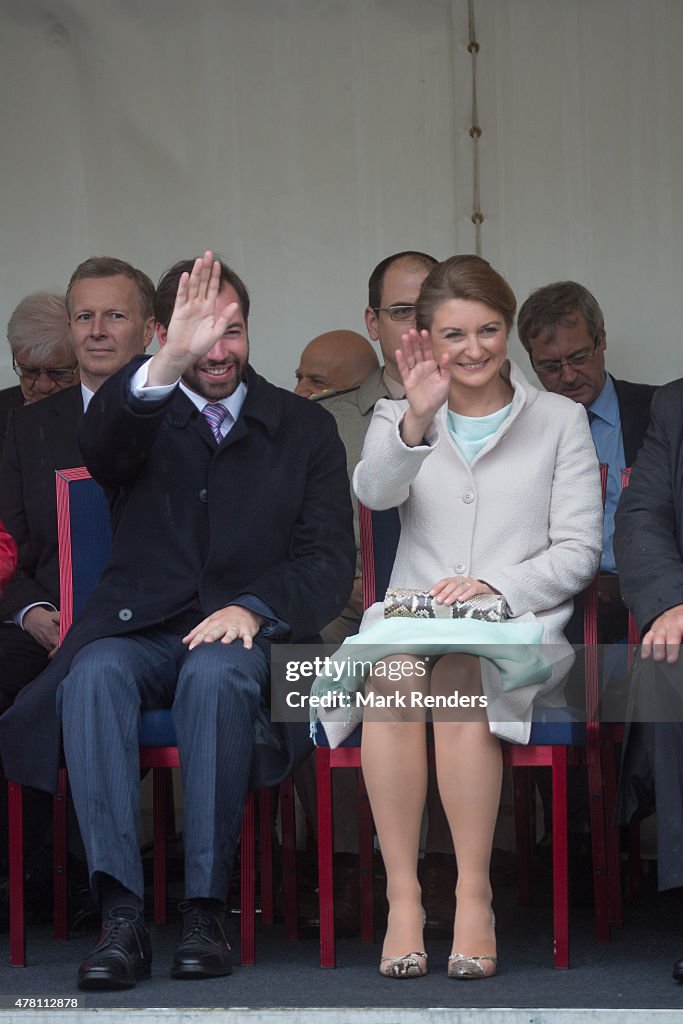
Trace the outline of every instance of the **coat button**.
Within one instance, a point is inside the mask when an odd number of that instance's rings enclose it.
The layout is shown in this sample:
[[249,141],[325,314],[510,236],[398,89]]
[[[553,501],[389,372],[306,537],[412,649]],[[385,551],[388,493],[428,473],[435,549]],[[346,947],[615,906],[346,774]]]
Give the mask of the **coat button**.
[[467,491],[463,496],[463,501],[468,504],[473,502],[475,498],[475,493]]
[[457,563],[454,567],[455,572],[458,574],[464,573],[465,571],[465,564],[463,563]]
[[127,622],[131,620],[133,616],[132,610],[128,608],[124,608],[119,611],[118,616],[121,621]]
[[204,488],[199,491],[198,497],[201,502],[206,503],[208,502],[208,493],[206,488]]

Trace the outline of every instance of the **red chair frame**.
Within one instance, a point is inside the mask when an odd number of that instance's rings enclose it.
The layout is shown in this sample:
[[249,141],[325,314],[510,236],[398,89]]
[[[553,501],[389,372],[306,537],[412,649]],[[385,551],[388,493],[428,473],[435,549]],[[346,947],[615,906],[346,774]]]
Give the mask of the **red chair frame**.
[[[598,715],[598,658],[597,635],[598,580],[597,575],[584,595],[584,661],[586,684],[586,714],[585,745],[556,744],[503,745],[505,763],[517,768],[550,767],[552,774],[553,835],[553,902],[554,966],[562,970],[569,967],[568,893],[567,767],[571,764],[583,764],[588,768],[596,918],[596,939],[601,942],[610,940],[606,833],[600,726]],[[361,767],[360,746],[354,732],[355,744],[333,749],[320,745],[316,749],[318,798],[320,929],[321,967],[336,966],[333,878],[331,768]],[[372,521],[372,513],[359,501],[359,521],[363,567],[363,595],[366,608],[376,600],[377,586]],[[371,938],[372,886],[367,886],[367,845],[365,854],[361,848],[361,906],[366,908],[364,940]],[[364,835],[372,818],[360,772],[360,835]],[[521,856],[526,878],[531,877],[531,817],[526,818],[526,842]],[[531,776],[529,772],[525,779],[516,785],[516,798],[531,792]],[[603,501],[606,484],[607,466],[601,466]],[[530,886],[527,882],[523,895],[530,896]]]

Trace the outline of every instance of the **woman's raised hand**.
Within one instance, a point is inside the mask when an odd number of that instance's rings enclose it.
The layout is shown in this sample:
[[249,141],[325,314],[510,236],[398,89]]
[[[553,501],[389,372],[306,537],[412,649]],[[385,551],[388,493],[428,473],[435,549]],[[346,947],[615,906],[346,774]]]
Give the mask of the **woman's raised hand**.
[[411,447],[422,444],[426,430],[431,423],[437,411],[447,400],[449,388],[449,376],[446,365],[441,365],[434,359],[428,331],[412,329],[406,334],[402,335],[402,348],[396,352],[397,365],[406,391],[406,397],[410,407],[406,413],[401,424],[401,435],[405,444]]
[[416,417],[420,420],[431,422],[435,413],[447,399],[449,386],[449,373],[438,364],[433,355],[428,331],[424,330],[420,332],[413,328],[406,334],[402,335],[402,348],[396,352],[397,364],[406,392],[406,397]]

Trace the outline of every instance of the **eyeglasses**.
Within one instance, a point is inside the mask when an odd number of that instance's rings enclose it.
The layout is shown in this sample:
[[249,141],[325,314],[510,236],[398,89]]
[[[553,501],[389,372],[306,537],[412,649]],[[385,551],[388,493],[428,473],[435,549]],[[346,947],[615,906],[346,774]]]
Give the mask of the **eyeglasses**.
[[594,356],[598,349],[599,339],[599,333],[594,337],[594,345],[592,350],[582,350],[569,357],[559,360],[548,360],[535,363],[532,356],[531,362],[534,369],[539,375],[548,376],[555,376],[560,375],[564,366],[579,368],[587,364]]
[[21,378],[34,382],[38,380],[41,374],[45,374],[53,383],[60,384],[67,384],[71,382],[78,368],[76,364],[70,368],[48,368],[28,366],[17,363],[13,358],[13,371]]
[[374,313],[386,312],[392,321],[404,322],[414,320],[415,316],[415,305],[397,305],[386,307],[378,307],[374,309]]

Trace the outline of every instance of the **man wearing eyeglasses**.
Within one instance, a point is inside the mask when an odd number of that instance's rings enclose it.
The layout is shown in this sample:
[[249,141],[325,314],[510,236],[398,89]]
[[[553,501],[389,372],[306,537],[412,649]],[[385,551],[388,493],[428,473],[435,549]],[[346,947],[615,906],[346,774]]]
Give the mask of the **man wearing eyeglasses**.
[[12,366],[19,379],[19,385],[0,391],[0,448],[4,439],[9,415],[13,408],[39,401],[60,390],[78,382],[78,368],[71,341],[64,296],[47,292],[35,292],[22,299],[13,312],[7,326],[7,337],[12,354]]
[[[603,580],[602,592],[612,589],[608,597],[617,599],[623,615],[623,607],[619,598],[613,547],[614,518],[622,487],[621,470],[631,466],[643,441],[650,418],[650,406],[656,386],[617,380],[607,373],[605,367],[606,334],[603,314],[595,297],[582,285],[572,281],[552,283],[534,291],[520,308],[517,327],[520,340],[526,349],[535,372],[546,390],[568,397],[586,407],[599,460],[608,466],[601,573],[612,575],[613,581]],[[602,642],[614,642],[617,638],[609,628],[601,636]],[[623,629],[623,622],[614,628]]]
[[[369,337],[379,344],[384,364],[373,372],[357,387],[343,393],[321,398],[327,411],[333,415],[346,450],[348,472],[350,480],[360,458],[365,437],[377,401],[382,398],[402,399],[405,393],[396,362],[396,352],[401,346],[401,336],[415,324],[415,304],[423,281],[437,261],[425,252],[406,250],[386,257],[372,271],[368,284],[368,303],[364,315]],[[322,634],[326,643],[339,643],[357,631],[362,611],[360,576],[360,551],[357,500],[352,491],[357,557],[357,576],[350,604]]]

